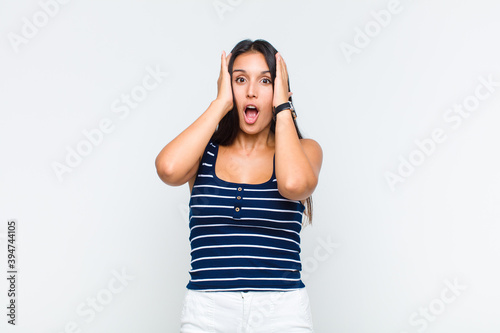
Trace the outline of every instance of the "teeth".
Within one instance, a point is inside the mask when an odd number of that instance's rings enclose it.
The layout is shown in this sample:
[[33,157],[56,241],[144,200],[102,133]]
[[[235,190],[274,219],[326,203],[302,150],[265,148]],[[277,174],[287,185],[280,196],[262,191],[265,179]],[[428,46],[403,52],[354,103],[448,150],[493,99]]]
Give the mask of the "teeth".
[[251,105],[247,106],[247,108],[256,109],[256,107]]

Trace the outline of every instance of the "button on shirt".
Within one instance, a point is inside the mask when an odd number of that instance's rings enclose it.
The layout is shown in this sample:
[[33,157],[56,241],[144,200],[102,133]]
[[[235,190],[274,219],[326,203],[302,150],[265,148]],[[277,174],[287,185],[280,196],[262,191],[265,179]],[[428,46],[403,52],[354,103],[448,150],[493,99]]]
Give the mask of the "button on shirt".
[[278,192],[273,160],[273,175],[267,182],[260,184],[244,184],[228,182],[218,178],[215,173],[215,167],[219,146],[210,141],[205,149],[191,195],[189,206],[191,261],[190,279],[187,288],[208,291],[221,291],[225,290],[240,291],[258,290],[266,291],[290,290],[304,287],[300,273],[302,267],[300,257],[300,233],[302,225],[302,218],[305,207],[300,201],[286,199]]

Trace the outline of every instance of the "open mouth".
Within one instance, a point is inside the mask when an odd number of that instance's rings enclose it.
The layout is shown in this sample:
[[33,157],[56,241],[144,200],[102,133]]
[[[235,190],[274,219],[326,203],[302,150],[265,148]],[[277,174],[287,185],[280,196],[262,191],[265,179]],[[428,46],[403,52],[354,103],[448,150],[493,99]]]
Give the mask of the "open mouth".
[[258,117],[259,113],[259,112],[256,106],[254,105],[247,105],[245,109],[244,114],[245,122],[249,124],[251,124],[255,123]]

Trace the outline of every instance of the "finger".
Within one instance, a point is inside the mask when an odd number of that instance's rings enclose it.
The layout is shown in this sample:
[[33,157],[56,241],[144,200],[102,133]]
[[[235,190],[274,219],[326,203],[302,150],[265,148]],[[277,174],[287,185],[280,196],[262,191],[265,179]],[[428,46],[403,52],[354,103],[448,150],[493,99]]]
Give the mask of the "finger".
[[228,66],[228,64],[231,58],[232,54],[233,53],[229,53],[226,59],[225,71],[227,72],[229,71]]
[[283,66],[286,68],[286,63],[283,58],[281,54],[280,53],[280,58]]
[[227,59],[225,52],[226,51],[223,51],[222,56],[222,62],[223,68],[226,67],[227,67],[227,62],[226,57]]
[[[286,69],[286,65],[280,53],[278,53],[279,60],[278,61],[279,65],[280,79],[284,81],[283,83],[286,87],[287,86],[288,78],[287,70]],[[278,73],[278,70],[277,71]]]
[[[279,71],[279,76],[281,80],[286,80],[287,76],[287,74],[286,70],[284,66],[284,64],[281,57],[279,57],[278,64],[279,62],[279,67],[277,69],[277,74]],[[278,74],[277,75],[278,77]]]
[[282,69],[282,71],[286,72],[287,70],[286,64],[281,54],[281,53],[278,52],[277,54],[279,58],[278,60],[280,64],[280,66]]
[[224,61],[225,63],[225,53],[226,52],[222,51],[221,58],[221,67],[220,72],[222,75],[225,66]]
[[277,78],[279,77],[280,79],[281,75],[282,69],[279,53],[279,51],[276,55],[276,74]]
[[288,76],[286,75],[287,71],[287,68],[286,63],[282,57],[280,53],[280,61],[285,75],[283,76]]
[[283,74],[282,74],[284,79],[282,80],[284,80],[284,84],[287,85],[288,85],[288,79],[289,81],[288,73],[286,67],[286,65],[281,66],[283,67]]

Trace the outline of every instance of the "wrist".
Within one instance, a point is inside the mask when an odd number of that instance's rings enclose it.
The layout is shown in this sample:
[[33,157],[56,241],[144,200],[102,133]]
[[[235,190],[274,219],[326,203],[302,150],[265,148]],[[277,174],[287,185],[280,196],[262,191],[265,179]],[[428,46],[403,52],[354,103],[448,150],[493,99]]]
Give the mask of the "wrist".
[[289,109],[285,109],[276,114],[276,119],[281,118],[289,118],[293,119],[292,116],[291,110]]
[[233,107],[233,105],[232,101],[230,102],[219,99],[215,99],[211,104],[212,105],[218,109],[220,109],[224,114],[224,115],[230,111]]
[[281,101],[273,102],[273,108],[279,107],[278,106],[288,102],[290,101],[288,99],[286,100]]
[[292,119],[295,119],[297,116],[293,105],[291,101],[288,101],[284,103],[277,106],[273,108],[273,117],[276,121],[280,114],[286,112],[287,114],[287,118],[289,113]]

